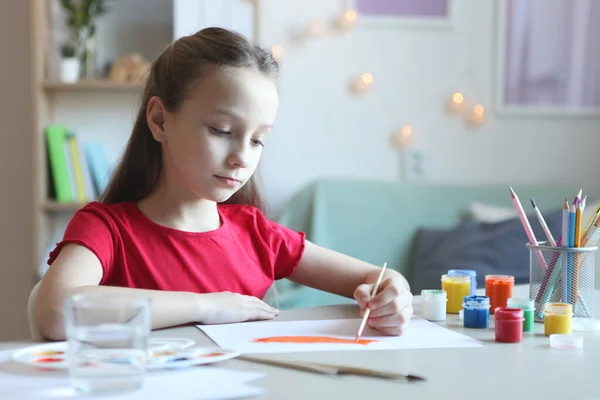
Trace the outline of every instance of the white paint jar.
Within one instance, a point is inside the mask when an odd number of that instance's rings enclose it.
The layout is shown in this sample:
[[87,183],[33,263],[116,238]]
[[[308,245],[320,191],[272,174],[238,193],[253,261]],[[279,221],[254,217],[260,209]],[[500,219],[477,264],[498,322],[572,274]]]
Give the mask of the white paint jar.
[[427,320],[432,321],[442,321],[446,320],[446,312],[447,292],[444,290],[421,290],[421,299],[422,317]]

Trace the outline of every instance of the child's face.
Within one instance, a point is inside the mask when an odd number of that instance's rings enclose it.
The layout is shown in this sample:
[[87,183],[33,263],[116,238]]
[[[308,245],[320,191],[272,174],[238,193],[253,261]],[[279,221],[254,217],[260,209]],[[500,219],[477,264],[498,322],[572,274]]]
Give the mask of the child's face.
[[193,196],[218,202],[226,201],[249,180],[257,168],[263,149],[263,144],[274,123],[278,107],[278,93],[275,83],[258,71],[241,69],[215,71],[198,82],[193,93],[182,105],[176,113],[166,113],[165,124],[165,139],[163,143],[165,162],[171,163],[169,170],[176,174],[178,179]]

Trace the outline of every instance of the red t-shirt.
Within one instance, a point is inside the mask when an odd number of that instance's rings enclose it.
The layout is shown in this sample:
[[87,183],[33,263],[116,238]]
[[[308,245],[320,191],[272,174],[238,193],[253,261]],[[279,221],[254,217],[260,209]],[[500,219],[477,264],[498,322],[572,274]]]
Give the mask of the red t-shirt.
[[77,212],[69,223],[63,239],[50,254],[48,265],[55,260],[62,246],[67,243],[76,243],[90,249],[102,263],[103,275],[99,285],[174,291],[186,291],[198,293],[229,291],[263,298],[274,280],[288,277],[298,264],[304,251],[305,235],[268,220],[257,208],[245,205],[217,205],[222,224],[220,228],[207,232],[185,232],[160,225],[150,220],[139,209],[134,201],[116,204],[90,203]]

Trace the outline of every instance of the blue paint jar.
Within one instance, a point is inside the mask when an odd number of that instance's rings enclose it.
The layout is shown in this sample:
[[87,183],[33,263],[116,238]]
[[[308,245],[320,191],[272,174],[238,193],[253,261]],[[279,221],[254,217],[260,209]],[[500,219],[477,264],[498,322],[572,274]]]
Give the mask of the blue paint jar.
[[470,296],[475,296],[476,294],[477,285],[476,276],[476,272],[475,270],[453,269],[448,271],[447,275],[450,276],[469,276],[471,281],[470,282]]
[[467,328],[481,329],[488,328],[489,324],[490,306],[490,300],[488,296],[465,296],[463,306],[463,319],[464,327]]

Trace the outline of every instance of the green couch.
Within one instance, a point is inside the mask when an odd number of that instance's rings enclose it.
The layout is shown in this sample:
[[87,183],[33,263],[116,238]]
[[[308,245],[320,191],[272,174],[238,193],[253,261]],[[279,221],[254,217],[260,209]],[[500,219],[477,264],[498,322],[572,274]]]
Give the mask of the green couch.
[[[295,230],[305,232],[309,240],[317,244],[381,266],[387,260],[388,266],[404,274],[410,282],[412,272],[408,260],[412,238],[418,227],[452,227],[466,217],[470,205],[474,202],[506,207],[512,207],[508,185],[464,185],[403,183],[338,179],[317,181],[300,190],[287,204],[277,222]],[[346,303],[352,300],[296,284],[288,280],[280,280],[274,286],[274,291],[269,292],[268,301],[284,309]],[[542,212],[559,208],[561,199],[576,193],[577,189],[554,186],[513,185],[526,211],[530,210],[529,199],[532,195]]]

